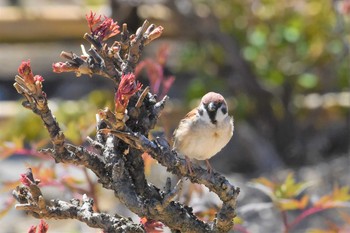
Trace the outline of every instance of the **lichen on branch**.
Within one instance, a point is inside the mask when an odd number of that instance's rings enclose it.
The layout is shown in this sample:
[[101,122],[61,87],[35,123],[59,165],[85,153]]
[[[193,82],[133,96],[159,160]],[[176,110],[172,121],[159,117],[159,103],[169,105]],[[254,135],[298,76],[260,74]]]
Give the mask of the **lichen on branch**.
[[87,224],[89,226],[95,228],[100,228],[104,230],[104,232],[144,232],[144,229],[141,224],[135,224],[129,219],[114,215],[114,216],[104,213],[95,213],[93,210],[93,200],[85,195],[84,194],[82,200],[76,199],[72,199],[68,202],[58,200],[46,201],[39,187],[40,180],[35,180],[31,170],[29,169],[25,174],[21,174],[21,178],[26,177],[27,182],[23,182],[24,186],[17,187],[13,192],[13,195],[19,203],[15,205],[15,209],[27,211],[36,218],[45,219],[76,219]]
[[[26,98],[23,105],[41,117],[50,136],[54,148],[44,149],[58,162],[83,166],[93,172],[97,177],[99,182],[104,188],[112,190],[118,199],[148,224],[143,227],[126,219],[92,211],[92,200],[84,196],[82,202],[75,200],[68,202],[58,200],[46,201],[38,185],[40,181],[35,180],[32,173],[28,172],[20,177],[24,186],[17,187],[13,194],[20,204],[16,207],[38,218],[51,218],[62,219],[73,218],[83,222],[92,227],[97,227],[103,229],[107,232],[119,232],[123,225],[132,232],[142,232],[152,226],[159,227],[163,224],[173,230],[184,232],[228,232],[233,226],[233,221],[239,189],[231,184],[225,177],[215,172],[210,174],[197,165],[193,165],[193,174],[188,174],[185,161],[172,151],[167,141],[162,138],[149,140],[149,133],[155,126],[169,97],[165,95],[159,102],[148,86],[144,88],[135,78],[134,71],[143,50],[143,47],[161,35],[163,28],[145,21],[135,34],[131,34],[127,29],[127,25],[123,24],[119,32],[119,26],[110,18],[99,16],[91,12],[87,17],[90,32],[83,36],[92,46],[87,52],[83,46],[81,56],[63,51],[60,55],[69,61],[53,63],[53,72],[75,72],[78,76],[82,74],[103,76],[111,79],[116,87],[114,111],[107,108],[96,112],[97,127],[95,138],[86,138],[95,150],[88,149],[83,146],[68,143],[59,125],[48,106],[46,94],[42,90],[42,84],[43,78],[33,75],[29,62],[22,62],[14,85],[18,92]],[[186,177],[195,183],[203,184],[218,195],[223,203],[213,222],[204,222],[192,213],[192,208],[175,201],[179,189],[177,184],[173,189],[162,190],[151,183],[146,179],[144,162],[142,157],[143,153],[148,153],[169,171],[181,178]],[[111,39],[119,33],[120,38],[109,46],[106,39]]]

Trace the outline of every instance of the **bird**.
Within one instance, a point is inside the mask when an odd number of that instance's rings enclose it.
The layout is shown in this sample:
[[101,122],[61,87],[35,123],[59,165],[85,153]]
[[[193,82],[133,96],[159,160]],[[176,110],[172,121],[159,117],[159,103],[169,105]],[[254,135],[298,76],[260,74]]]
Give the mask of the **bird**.
[[213,170],[208,160],[224,148],[230,140],[233,134],[234,128],[233,117],[229,116],[227,104],[225,99],[221,94],[213,92],[209,92],[202,97],[199,106],[188,112],[180,122],[177,128],[174,132],[173,139],[173,149],[182,155],[185,156],[187,168],[191,175],[193,172],[190,159],[205,160],[207,167],[207,171],[211,174]]

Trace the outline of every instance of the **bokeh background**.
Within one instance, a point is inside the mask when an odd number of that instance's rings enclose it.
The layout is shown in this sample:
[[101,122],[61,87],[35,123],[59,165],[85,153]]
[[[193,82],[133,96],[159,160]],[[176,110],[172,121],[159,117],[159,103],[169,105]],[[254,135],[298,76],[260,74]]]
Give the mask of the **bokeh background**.
[[[37,148],[45,144],[46,133],[39,119],[20,105],[20,97],[12,86],[14,76],[21,61],[30,59],[35,74],[40,74],[45,78],[44,87],[56,116],[71,141],[75,143],[83,143],[87,135],[93,134],[94,115],[97,109],[112,105],[114,88],[108,80],[97,76],[75,78],[74,74],[68,73],[56,74],[52,72],[52,63],[63,60],[59,57],[61,51],[72,51],[80,55],[80,44],[88,44],[81,38],[88,29],[84,15],[91,11],[111,17],[120,24],[127,23],[130,31],[135,31],[145,19],[165,28],[163,36],[145,49],[144,58],[156,59],[158,50],[167,48],[168,56],[163,75],[176,77],[168,93],[171,100],[156,131],[169,138],[181,118],[192,108],[197,105],[200,97],[209,91],[221,92],[227,99],[230,112],[235,117],[235,132],[232,140],[226,148],[210,161],[215,169],[229,176],[242,187],[241,203],[248,203],[256,199],[265,199],[245,185],[250,179],[262,176],[279,178],[291,171],[301,180],[313,182],[315,194],[330,191],[335,184],[350,185],[349,167],[350,123],[350,58],[349,54],[350,24],[350,0],[292,0],[288,1],[268,0],[220,0],[148,0],[77,0],[73,1],[31,0],[1,0],[0,5],[0,153],[0,181],[4,184],[10,180],[16,180],[30,159],[17,151],[10,156],[9,147]],[[262,215],[256,213],[247,215],[246,220],[252,232],[279,232],[280,226],[272,221],[267,225],[266,217],[274,216],[271,211]],[[10,226],[18,215],[11,209],[0,222],[6,225],[9,232],[22,232]],[[6,200],[8,186],[4,185],[1,199]],[[139,78],[146,86],[149,81],[144,73]],[[300,226],[300,232],[308,228],[312,223]],[[322,224],[322,218],[317,218],[314,225]],[[79,232],[81,228],[71,228],[71,232]],[[35,219],[30,219],[28,224],[36,224]]]

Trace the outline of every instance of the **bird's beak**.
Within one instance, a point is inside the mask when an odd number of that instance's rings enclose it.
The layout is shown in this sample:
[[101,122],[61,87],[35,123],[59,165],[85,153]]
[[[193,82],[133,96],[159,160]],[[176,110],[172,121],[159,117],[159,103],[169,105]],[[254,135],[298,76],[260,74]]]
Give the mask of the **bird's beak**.
[[208,110],[212,112],[213,112],[217,110],[217,107],[215,103],[214,102],[210,102],[208,105]]

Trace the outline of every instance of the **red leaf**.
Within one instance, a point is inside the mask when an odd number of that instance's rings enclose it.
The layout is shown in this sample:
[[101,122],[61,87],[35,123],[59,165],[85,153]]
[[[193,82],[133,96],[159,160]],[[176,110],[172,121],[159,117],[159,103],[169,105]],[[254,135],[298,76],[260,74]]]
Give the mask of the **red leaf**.
[[150,85],[151,92],[155,94],[158,94],[159,92],[160,85],[163,79],[163,70],[162,66],[153,60],[149,59],[147,59],[143,61],[136,66],[135,73],[137,75],[140,73],[143,68],[145,68]]
[[162,90],[162,94],[160,98],[161,98],[167,94],[175,80],[175,77],[174,76],[170,76],[165,79],[163,79],[162,86],[163,86]]
[[105,17],[104,21],[93,31],[93,35],[97,35],[101,41],[106,40],[108,40],[107,39],[116,35],[120,32],[119,29],[119,27],[116,22],[113,21],[113,19],[106,17]]
[[130,98],[139,90],[141,89],[142,85],[142,84],[136,81],[135,80],[135,75],[132,73],[128,73],[130,74],[123,75],[116,94],[115,99],[116,111],[119,112],[126,108]]
[[45,233],[48,231],[48,227],[49,228],[47,223],[42,219],[41,218],[38,229],[38,233]]
[[101,16],[100,14],[97,18],[96,15],[96,13],[93,13],[91,10],[89,16],[87,13],[86,18],[87,22],[91,32],[93,31],[93,27],[101,22]]
[[41,82],[45,81],[43,77],[40,75],[35,75],[34,77],[34,81],[37,82]]
[[342,0],[344,1],[340,1],[339,5],[340,3],[340,6],[338,8],[340,12],[341,13],[345,15],[350,13],[350,0]]
[[28,229],[28,233],[36,233],[37,226],[32,226]]
[[21,183],[24,185],[29,187],[32,183],[31,181],[27,176],[27,174],[20,174],[21,177],[20,178]]
[[58,73],[74,71],[78,68],[72,66],[66,62],[57,62],[52,64],[53,72]]
[[140,219],[141,224],[143,225],[147,233],[154,233],[163,232],[163,230],[162,230],[164,226],[161,222],[155,220],[149,219],[148,219],[145,217],[144,217]]
[[119,29],[119,25],[118,27],[117,22],[114,22],[112,18],[109,18],[105,16],[103,20],[101,20],[101,15],[97,16],[96,15],[96,14],[91,11],[89,15],[86,15],[86,17],[90,31],[93,36],[98,38],[101,41],[107,40],[107,39],[116,35],[120,32]]
[[19,66],[18,71],[19,75],[25,79],[23,80],[27,83],[31,83],[34,84],[34,76],[31,69],[30,60],[26,61],[22,61],[21,65]]
[[169,52],[170,54],[170,49],[168,44],[162,44],[158,50],[157,53],[157,61],[161,66],[165,66],[167,59],[168,61]]
[[149,83],[150,88],[152,93],[157,95],[161,99],[167,94],[175,80],[175,77],[170,75],[165,77],[164,72],[164,68],[169,52],[169,45],[162,45],[158,51],[156,60],[151,59],[147,59],[141,62],[136,66],[135,71],[135,75],[138,76],[141,72],[142,69],[145,69]]

